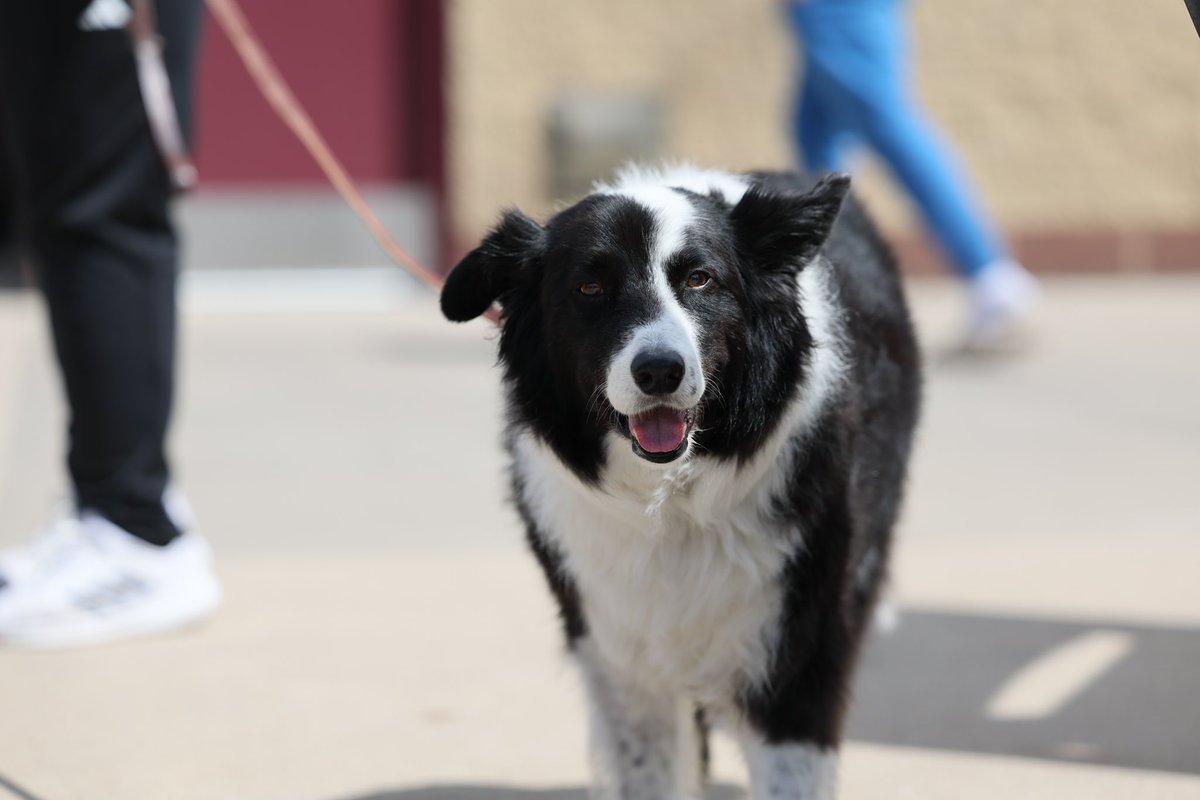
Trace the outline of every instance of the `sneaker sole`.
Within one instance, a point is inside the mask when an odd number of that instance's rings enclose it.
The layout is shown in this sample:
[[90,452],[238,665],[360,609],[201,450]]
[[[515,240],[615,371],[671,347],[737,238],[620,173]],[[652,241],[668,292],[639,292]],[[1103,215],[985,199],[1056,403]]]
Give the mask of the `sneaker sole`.
[[188,602],[165,606],[122,620],[102,620],[95,623],[55,628],[33,626],[27,631],[11,631],[0,635],[0,646],[16,649],[33,650],[67,649],[101,645],[177,631],[201,623],[213,615],[220,606],[222,593],[219,585],[214,579],[210,585],[193,589]]

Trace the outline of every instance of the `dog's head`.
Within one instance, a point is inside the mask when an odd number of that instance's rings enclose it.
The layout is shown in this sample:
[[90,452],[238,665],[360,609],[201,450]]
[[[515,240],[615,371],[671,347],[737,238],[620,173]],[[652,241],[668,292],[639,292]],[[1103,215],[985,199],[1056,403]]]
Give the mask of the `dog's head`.
[[789,376],[780,351],[790,346],[797,370],[809,337],[796,300],[796,275],[822,248],[846,194],[849,178],[831,175],[805,192],[774,193],[726,175],[721,185],[646,183],[602,189],[550,218],[543,227],[517,211],[508,212],[477,249],[468,254],[449,275],[441,299],[442,311],[450,320],[463,321],[479,316],[498,300],[504,321],[500,350],[516,418],[536,430],[569,466],[586,478],[596,479],[604,459],[603,439],[613,435],[627,439],[632,452],[649,463],[671,463],[695,450],[720,456],[742,454],[744,441],[768,424],[762,404],[785,402]]

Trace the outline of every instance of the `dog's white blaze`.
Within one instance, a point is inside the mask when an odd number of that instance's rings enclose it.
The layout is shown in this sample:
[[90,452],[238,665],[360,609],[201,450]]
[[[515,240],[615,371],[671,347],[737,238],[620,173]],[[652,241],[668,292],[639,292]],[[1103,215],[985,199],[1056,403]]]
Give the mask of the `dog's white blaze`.
[[633,189],[622,190],[614,193],[631,198],[654,215],[656,223],[650,254],[651,267],[659,271],[666,260],[683,246],[688,228],[695,218],[695,208],[686,196],[668,186],[644,186]]
[[739,202],[749,187],[749,183],[743,176],[702,168],[686,163],[677,163],[655,168],[647,167],[636,164],[629,164],[620,169],[616,179],[613,183],[599,182],[594,185],[594,192],[605,194],[627,194],[646,187],[678,187],[697,194],[706,195],[715,192],[723,197],[726,202],[733,205]]
[[[628,340],[612,359],[606,373],[606,392],[609,402],[618,412],[629,415],[663,403],[684,409],[696,405],[704,393],[705,381],[695,324],[679,302],[667,279],[665,263],[670,256],[684,245],[687,227],[696,213],[687,198],[672,189],[661,186],[644,186],[634,190],[613,192],[630,197],[652,213],[656,223],[651,249],[649,269],[653,280],[653,290],[661,312],[655,319],[633,330]],[[650,398],[638,388],[632,374],[632,364],[637,355],[648,350],[666,350],[680,354],[685,364],[684,378],[678,390],[670,396]]]
[[833,800],[836,790],[837,754],[835,750],[802,744],[769,744],[752,731],[741,731],[739,739],[749,773],[753,800]]
[[578,586],[590,639],[606,663],[620,667],[628,680],[655,691],[681,693],[705,704],[724,705],[741,686],[765,681],[775,640],[781,597],[777,579],[789,556],[802,544],[802,530],[781,528],[769,509],[789,471],[792,454],[835,394],[845,372],[839,317],[825,262],[819,260],[802,270],[797,293],[815,342],[805,378],[775,431],[747,464],[721,463],[693,455],[665,467],[648,463],[631,452],[628,441],[612,433],[606,441],[606,464],[598,488],[584,484],[531,432],[519,432],[514,440],[515,466],[522,479],[523,498],[539,528],[562,552],[565,568]]

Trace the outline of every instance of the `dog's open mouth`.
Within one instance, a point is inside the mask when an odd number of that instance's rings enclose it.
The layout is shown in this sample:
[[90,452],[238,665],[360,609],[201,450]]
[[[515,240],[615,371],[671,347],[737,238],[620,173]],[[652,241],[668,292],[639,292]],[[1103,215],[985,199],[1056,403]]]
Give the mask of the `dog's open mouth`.
[[695,423],[696,409],[680,409],[662,406],[620,419],[630,437],[634,452],[641,457],[656,463],[666,463],[674,460],[684,454],[688,447],[688,437]]

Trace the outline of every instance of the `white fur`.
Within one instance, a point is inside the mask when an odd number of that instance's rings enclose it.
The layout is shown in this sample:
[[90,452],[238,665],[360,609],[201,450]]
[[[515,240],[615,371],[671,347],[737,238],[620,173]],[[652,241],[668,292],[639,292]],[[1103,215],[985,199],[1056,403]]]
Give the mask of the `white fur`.
[[741,730],[739,740],[750,777],[753,800],[833,800],[836,792],[837,755],[833,750],[802,744],[770,744],[751,731]]
[[661,269],[665,260],[682,247],[689,226],[695,218],[695,209],[687,197],[669,186],[661,185],[636,185],[608,193],[628,197],[644,207],[654,215],[656,224],[653,240],[650,244],[650,267]]
[[612,183],[598,182],[593,189],[598,193],[631,195],[643,188],[677,187],[699,194],[708,194],[715,191],[732,205],[738,202],[750,186],[748,181],[742,176],[714,170],[703,169],[687,163],[680,163],[653,168],[632,164],[627,165],[618,172],[617,179]]
[[580,665],[591,704],[590,741],[595,795],[605,800],[658,800],[662,798],[700,798],[702,778],[698,755],[700,747],[691,703],[680,697],[653,692],[631,685],[596,652],[591,641],[586,639],[576,645],[575,656]]

